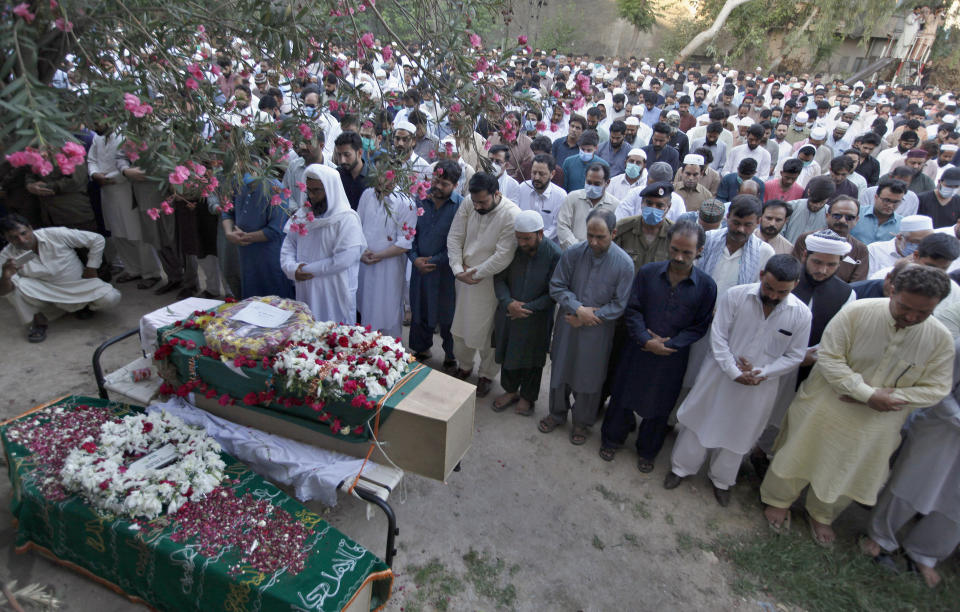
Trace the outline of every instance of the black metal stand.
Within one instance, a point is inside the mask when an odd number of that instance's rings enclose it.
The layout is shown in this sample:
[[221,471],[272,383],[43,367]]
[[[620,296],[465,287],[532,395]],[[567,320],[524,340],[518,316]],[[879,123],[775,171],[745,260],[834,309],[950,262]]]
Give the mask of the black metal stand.
[[370,503],[377,505],[384,513],[387,519],[388,525],[385,561],[388,566],[392,566],[392,561],[397,551],[394,547],[395,537],[399,534],[399,530],[397,526],[396,517],[392,508],[387,502],[381,499],[374,494],[359,486],[354,488],[354,490],[360,498]]
[[108,393],[105,387],[104,377],[100,360],[102,353],[109,347],[129,337],[139,333],[139,328],[134,328],[122,334],[107,340],[100,345],[94,352],[92,360],[93,370],[98,389],[99,395],[101,399],[109,400]]

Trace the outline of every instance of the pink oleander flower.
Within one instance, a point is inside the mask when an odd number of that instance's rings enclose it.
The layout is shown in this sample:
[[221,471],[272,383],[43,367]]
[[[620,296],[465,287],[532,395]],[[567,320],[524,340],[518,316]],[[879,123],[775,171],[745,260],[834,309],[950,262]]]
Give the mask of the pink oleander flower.
[[470,44],[473,48],[480,49],[482,46],[482,41],[480,36],[472,32],[469,36],[469,40]]
[[300,192],[304,192],[306,191],[306,187],[305,183],[298,181],[296,184],[296,186]]
[[139,98],[135,95],[128,93],[124,93],[124,102],[125,110],[132,112],[138,108],[139,108],[141,103]]
[[278,206],[282,204],[282,200],[280,194],[276,194],[271,198],[270,202],[270,206]]
[[366,48],[372,48],[374,45],[374,36],[371,32],[367,32],[361,36],[359,40],[359,44]]
[[307,140],[311,140],[314,136],[312,129],[308,125],[304,124],[299,124],[298,129],[303,138]]
[[181,185],[190,177],[190,170],[184,166],[178,165],[173,172],[168,175],[168,179],[171,184]]
[[528,38],[526,35],[520,35],[517,40],[520,46],[524,46],[527,44]]
[[160,214],[160,210],[157,208],[151,208],[146,211],[148,215],[151,219],[155,221],[159,218]]
[[72,32],[73,28],[73,23],[69,21],[62,17],[58,17],[54,23],[55,27],[60,30],[67,33]]
[[389,170],[384,173],[384,176],[385,180],[390,181],[394,180],[395,176],[395,174],[393,170]]
[[19,4],[13,9],[13,13],[19,17],[23,19],[28,23],[32,23],[35,18],[35,13],[30,12],[28,3],[24,2],[24,3]]
[[84,147],[78,143],[71,141],[67,141],[61,149],[67,156],[85,158],[86,154],[86,151]]
[[171,206],[168,201],[163,201],[161,204],[161,208],[162,212],[166,215],[170,215],[174,214],[174,210]]
[[381,56],[385,62],[391,59],[393,53],[392,49],[390,45],[385,45],[381,50]]
[[450,112],[453,113],[457,113],[461,112],[462,108],[462,105],[458,102],[454,102],[450,107]]
[[188,77],[185,82],[185,87],[190,90],[196,90],[200,87],[198,83],[193,77]]
[[416,211],[417,216],[419,217],[424,215],[425,213],[425,209],[422,207],[418,207]]

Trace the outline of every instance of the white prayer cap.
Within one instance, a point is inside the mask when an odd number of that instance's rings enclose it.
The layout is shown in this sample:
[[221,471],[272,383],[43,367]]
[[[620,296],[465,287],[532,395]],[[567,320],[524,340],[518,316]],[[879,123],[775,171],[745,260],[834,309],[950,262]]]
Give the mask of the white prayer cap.
[[865,86],[863,82],[861,81],[857,81],[854,85],[854,89],[859,88],[863,89]]
[[762,71],[762,67],[758,66],[755,69],[755,70],[757,73],[761,73]]
[[824,140],[827,136],[827,132],[825,128],[821,126],[817,126],[810,130],[810,139],[815,140]]
[[544,225],[542,217],[539,212],[532,210],[524,210],[515,216],[514,224],[516,232],[525,233],[531,233],[539,231],[543,229]]
[[562,66],[561,66],[560,70],[564,72],[570,72],[571,69],[569,65],[564,65]]
[[924,215],[909,215],[902,218],[900,225],[900,233],[905,233],[928,230],[933,230],[933,222],[932,218]]
[[387,76],[386,72],[382,69],[379,68],[374,71],[374,74],[375,78],[380,79],[385,79]]
[[877,87],[878,91],[882,91],[886,90],[887,86],[884,84],[879,84]]
[[641,123],[636,116],[631,115],[624,120],[625,126],[633,126],[638,127]]
[[949,93],[943,94],[945,95],[940,96],[939,101],[942,104],[947,104],[953,102],[954,98],[953,94]]
[[358,62],[354,60],[355,61],[350,61],[348,65],[348,68],[353,69],[359,69],[360,66]]
[[714,68],[719,70],[721,68],[721,64],[718,63],[714,65]]
[[842,131],[846,131],[850,128],[850,124],[849,123],[844,121],[841,121],[836,124],[835,129],[838,130]]
[[681,116],[680,115],[679,111],[675,110],[671,110],[665,114],[668,118],[671,117],[675,117],[679,118]]
[[619,60],[614,60],[612,64],[615,67],[619,67],[620,65],[620,64]]
[[956,123],[956,116],[951,114],[948,114],[943,117],[942,123],[947,124],[951,124]]
[[628,153],[628,158],[634,156],[640,156],[645,162],[647,157],[645,151],[641,148],[632,148]]
[[803,112],[798,113],[795,115],[795,119],[797,123],[805,123],[809,120],[809,116],[808,113],[801,111]]
[[696,165],[701,166],[705,165],[705,160],[702,155],[694,154],[687,154],[683,160],[683,165]]
[[406,120],[404,120],[397,123],[394,128],[395,131],[402,130],[406,131],[413,135],[416,133],[416,128],[414,124]]
[[446,151],[448,146],[450,146],[452,152],[459,152],[457,143],[453,136],[448,136],[444,138],[440,142],[442,150]]
[[658,63],[663,62],[665,63],[665,59],[661,57],[661,58],[658,59]]
[[848,241],[829,229],[824,229],[808,235],[805,239],[805,245],[808,253],[814,252],[819,253],[843,256],[852,251],[852,246]]
[[843,112],[843,114],[852,113],[850,114],[855,114],[859,112],[860,112],[861,108],[859,105],[855,104],[850,104]]
[[[637,104],[633,106],[632,111],[632,115],[637,116],[638,116],[642,115],[645,109],[645,105],[641,104]],[[628,123],[628,125],[632,125],[630,124]]]
[[748,128],[755,124],[755,122],[752,118],[748,117],[744,117],[737,123],[737,127],[746,127]]
[[706,125],[710,123],[710,119],[708,113],[703,113],[696,118],[697,125]]
[[616,87],[612,90],[612,94],[615,95],[624,93],[622,88],[620,87]]
[[960,149],[957,145],[951,144],[944,144],[940,146],[940,152],[956,152]]
[[880,98],[879,98],[877,103],[880,105],[886,105],[890,103],[886,97],[882,97]]

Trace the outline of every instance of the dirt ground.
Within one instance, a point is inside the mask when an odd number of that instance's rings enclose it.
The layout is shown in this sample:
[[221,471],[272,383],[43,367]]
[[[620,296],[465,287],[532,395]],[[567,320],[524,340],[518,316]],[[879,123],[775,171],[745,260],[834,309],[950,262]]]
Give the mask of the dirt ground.
[[[475,439],[459,473],[454,473],[446,484],[408,474],[404,489],[391,497],[400,527],[391,610],[739,610],[773,609],[776,604],[760,596],[741,597],[734,593],[735,571],[705,544],[723,535],[746,538],[765,530],[754,480],[736,486],[730,507],[719,507],[703,474],[668,492],[661,485],[669,464],[670,439],[652,475],[638,472],[633,448],[621,452],[611,464],[598,458],[599,424],[584,447],[571,446],[565,429],[546,435],[537,432],[536,421],[546,413],[547,373],[534,419],[489,409],[499,387],[477,404]],[[65,394],[97,395],[90,358],[97,344],[135,326],[143,314],[176,299],[138,290],[128,283],[121,306],[85,322],[69,316],[52,323],[45,343],[29,345],[10,305],[0,300],[0,333],[5,340],[0,356],[0,420]],[[17,579],[21,585],[35,581],[49,586],[62,601],[64,610],[110,612],[137,608],[111,592],[32,553],[18,555],[13,552],[14,533],[9,514],[10,487],[7,477],[0,480],[0,580]],[[342,497],[339,506],[324,512],[326,520],[381,556],[385,541],[385,520],[378,511],[367,521],[362,502]],[[105,362],[108,370],[134,358],[139,348],[135,337],[109,351]]]

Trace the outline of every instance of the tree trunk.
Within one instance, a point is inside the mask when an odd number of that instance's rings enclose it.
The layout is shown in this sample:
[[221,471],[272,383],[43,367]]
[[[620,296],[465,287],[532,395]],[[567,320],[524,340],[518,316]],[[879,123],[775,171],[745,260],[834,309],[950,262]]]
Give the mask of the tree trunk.
[[715,37],[718,32],[723,26],[732,11],[739,6],[751,1],[752,0],[726,0],[712,25],[706,30],[696,35],[681,51],[676,61],[682,63],[694,52],[705,43]]

